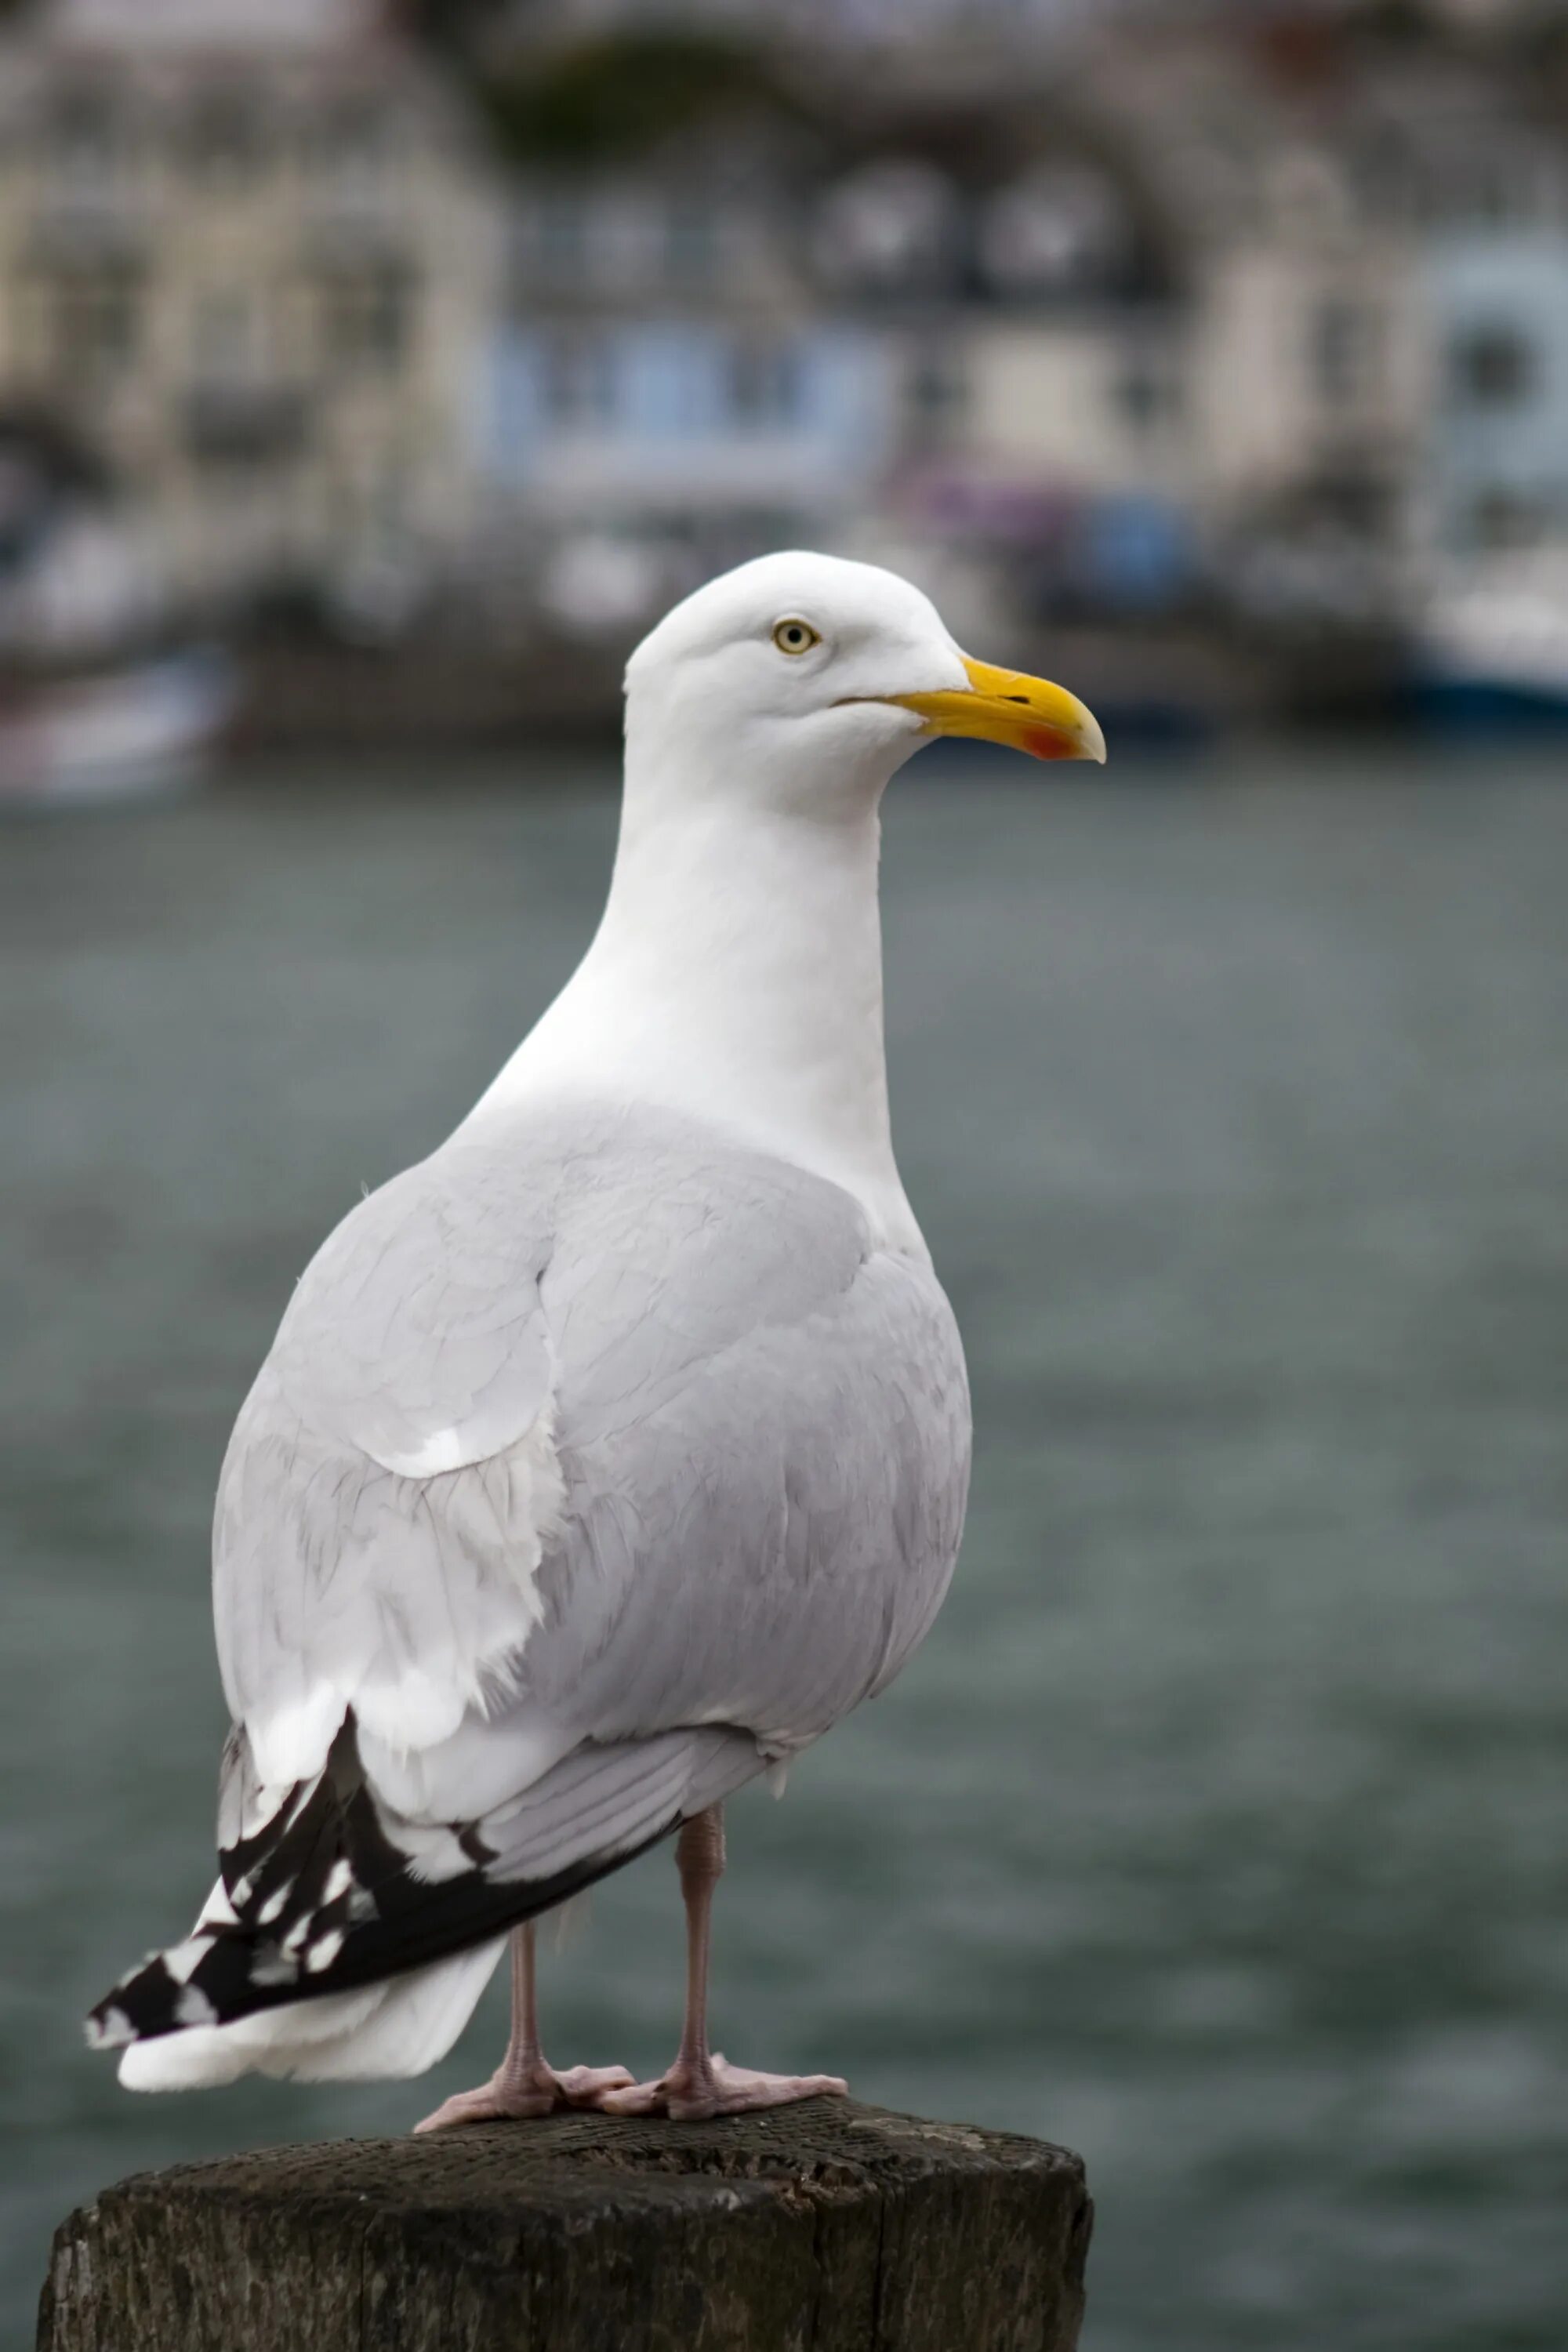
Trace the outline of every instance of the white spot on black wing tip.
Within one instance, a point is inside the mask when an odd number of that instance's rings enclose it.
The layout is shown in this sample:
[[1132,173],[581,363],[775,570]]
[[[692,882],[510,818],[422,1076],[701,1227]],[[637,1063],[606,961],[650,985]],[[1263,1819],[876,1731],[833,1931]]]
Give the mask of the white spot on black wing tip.
[[212,1942],[209,1937],[194,1935],[161,1955],[161,1965],[167,1975],[175,1984],[186,1984],[197,1967],[212,1948]]
[[237,1918],[221,1878],[216,1885],[205,1904],[196,1924],[197,1930],[237,1926]]
[[320,1973],[330,1968],[342,1948],[344,1937],[342,1930],[333,1927],[309,1947],[305,1958],[305,1967],[310,1973]]
[[94,2050],[104,2050],[125,2046],[136,2039],[135,2032],[130,2019],[117,2004],[106,2003],[85,2021],[85,2036],[89,2047]]
[[212,2002],[195,1984],[186,1984],[182,1990],[174,2005],[174,2015],[180,2026],[211,2025],[218,2022],[218,2012]]
[[283,1954],[275,1945],[262,1948],[248,1968],[249,1981],[257,1988],[270,1988],[296,1982],[299,1975],[298,1959]]

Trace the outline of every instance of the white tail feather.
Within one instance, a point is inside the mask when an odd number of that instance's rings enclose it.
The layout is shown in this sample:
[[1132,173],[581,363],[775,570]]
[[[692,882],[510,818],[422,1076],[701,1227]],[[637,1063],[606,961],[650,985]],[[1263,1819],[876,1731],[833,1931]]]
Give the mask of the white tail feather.
[[151,2092],[216,2086],[252,2072],[286,2080],[343,2080],[406,2077],[423,2073],[446,2054],[467,2022],[505,1946],[504,1936],[444,1961],[356,1990],[263,2010],[218,2026],[196,2027],[130,2044],[121,2055],[118,2079],[128,2089]]

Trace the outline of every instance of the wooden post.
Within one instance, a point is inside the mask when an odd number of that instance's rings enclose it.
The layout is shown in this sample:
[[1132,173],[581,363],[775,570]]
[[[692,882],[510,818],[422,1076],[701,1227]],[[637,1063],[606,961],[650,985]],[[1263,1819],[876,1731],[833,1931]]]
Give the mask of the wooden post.
[[828,2100],[700,2125],[567,2115],[540,2122],[470,2126],[436,2137],[278,2147],[131,2178],[75,2214],[58,2231],[40,2310],[39,2352],[1071,2352],[1078,2340],[1091,2210],[1079,2158],[1034,2140]]

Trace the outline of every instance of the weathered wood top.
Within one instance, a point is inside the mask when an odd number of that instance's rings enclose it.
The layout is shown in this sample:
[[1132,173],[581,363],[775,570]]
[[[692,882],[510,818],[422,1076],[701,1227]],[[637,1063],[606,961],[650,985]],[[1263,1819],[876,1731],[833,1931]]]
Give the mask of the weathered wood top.
[[432,2137],[282,2147],[130,2178],[58,2231],[40,2311],[39,2352],[1068,2352],[1077,2344],[1091,2210],[1079,2158],[1039,2141],[824,2099],[763,2114],[693,2125],[579,2116],[466,2128]]

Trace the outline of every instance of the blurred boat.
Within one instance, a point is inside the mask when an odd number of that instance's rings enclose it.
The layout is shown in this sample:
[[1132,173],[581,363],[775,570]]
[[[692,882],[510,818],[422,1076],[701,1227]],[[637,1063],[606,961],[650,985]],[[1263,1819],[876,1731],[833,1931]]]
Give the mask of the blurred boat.
[[1568,549],[1553,547],[1496,559],[1435,594],[1415,636],[1415,683],[1421,706],[1446,719],[1480,720],[1539,719],[1568,722]]
[[0,690],[0,809],[121,802],[184,790],[203,776],[238,698],[233,661],[217,650],[200,647],[129,664],[94,675],[41,681]]

